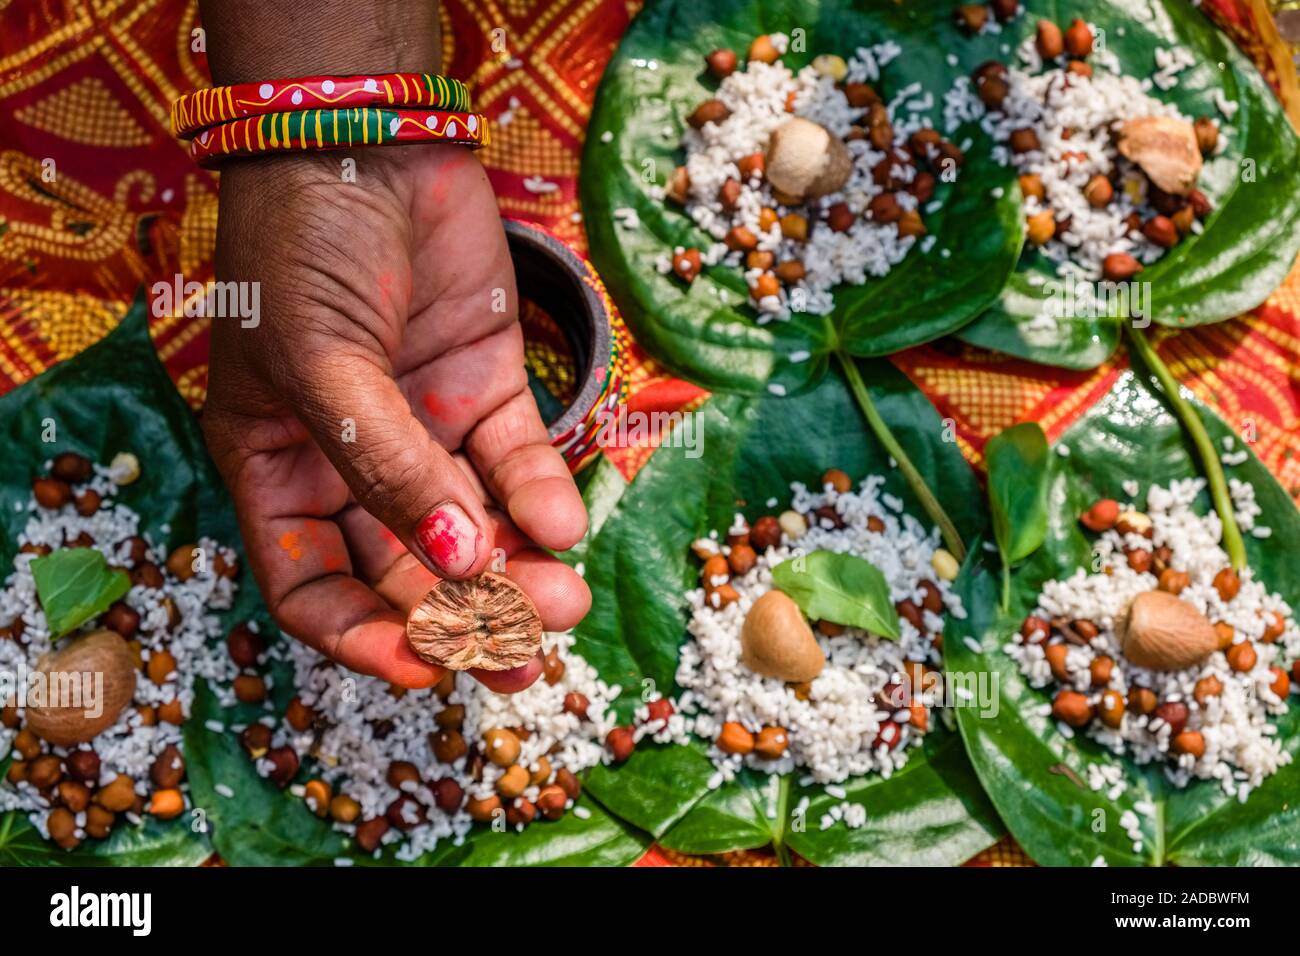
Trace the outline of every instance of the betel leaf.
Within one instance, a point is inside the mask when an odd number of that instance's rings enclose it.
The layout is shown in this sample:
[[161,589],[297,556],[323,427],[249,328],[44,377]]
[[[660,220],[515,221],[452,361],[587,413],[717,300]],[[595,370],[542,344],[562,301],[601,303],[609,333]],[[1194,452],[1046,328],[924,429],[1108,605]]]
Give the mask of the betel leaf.
[[[141,459],[141,479],[120,489],[115,500],[139,514],[141,531],[164,548],[206,535],[238,550],[240,545],[233,509],[208,454],[193,414],[161,366],[148,333],[146,306],[139,298],[115,330],[96,344],[0,398],[0,518],[0,567],[9,569],[18,550],[17,540],[28,520],[32,478],[43,473],[46,459],[69,450],[105,463],[120,451],[132,451]],[[44,841],[22,812],[0,814],[0,865],[196,865],[212,854],[206,833],[196,829],[189,813],[164,823],[151,817],[138,826],[120,821],[107,841],[86,840],[73,851],[65,851]],[[226,629],[251,615],[261,600],[243,561],[235,607],[216,613]],[[53,447],[42,442],[52,421],[58,438]]]
[[[996,573],[973,553],[957,585],[969,617],[949,620],[945,635],[946,665],[951,671],[984,674],[998,689],[996,714],[982,717],[969,707],[958,709],[958,722],[973,764],[1002,818],[1031,857],[1044,865],[1087,865],[1099,859],[1113,865],[1300,864],[1300,739],[1300,708],[1294,705],[1277,722],[1278,736],[1294,759],[1256,789],[1244,804],[1225,795],[1218,781],[1198,781],[1182,791],[1170,785],[1157,765],[1141,766],[1100,747],[1081,733],[1067,740],[1041,708],[1050,701],[1050,690],[1031,688],[1002,648],[1035,606],[1043,583],[1087,566],[1093,552],[1076,517],[1099,497],[1124,497],[1124,483],[1137,480],[1143,495],[1151,485],[1198,477],[1197,465],[1177,421],[1143,377],[1130,371],[1059,440],[1069,451],[1068,457],[1053,455],[1049,466],[1048,527],[1044,545],[1013,572],[1010,607],[1000,608]],[[1300,545],[1300,516],[1288,495],[1253,454],[1229,469],[1230,477],[1252,484],[1263,513],[1258,522],[1271,528],[1270,538],[1247,536],[1246,547],[1253,574],[1294,606],[1300,593],[1300,569],[1293,557]],[[1116,800],[1079,784],[1092,764],[1120,767],[1128,786]],[[1139,813],[1143,846],[1137,852],[1118,819],[1144,800],[1155,813]],[[1216,445],[1233,433],[1225,423],[1202,406],[1195,406]],[[1198,508],[1207,513],[1210,499],[1203,492]]]
[[889,586],[884,576],[874,565],[859,556],[825,551],[816,551],[808,555],[792,558],[773,568],[773,581],[776,587],[794,599],[807,617],[860,628],[881,636],[896,640],[899,636],[897,613],[891,600]]
[[[1201,233],[1189,235],[1139,275],[1150,294],[1143,313],[1158,324],[1177,327],[1223,321],[1258,305],[1282,282],[1300,250],[1300,142],[1267,82],[1228,37],[1188,0],[1022,0],[1026,12],[996,34],[965,39],[952,30],[949,46],[967,72],[988,59],[1010,60],[1002,46],[1013,48],[1035,32],[1039,18],[1053,18],[1063,27],[1077,15],[1103,30],[1106,49],[1117,56],[1125,73],[1146,78],[1155,72],[1157,51],[1177,48],[1192,53],[1195,64],[1177,73],[1177,85],[1165,92],[1153,87],[1149,95],[1176,106],[1187,117],[1210,116],[1221,125],[1222,150],[1206,160],[1199,185],[1215,206]],[[1045,257],[1028,248],[998,303],[958,334],[966,342],[1047,364],[1079,369],[1096,367],[1114,352],[1120,335],[1119,321],[1109,309],[1078,308],[1052,322],[1039,319],[1049,296],[1061,294],[1055,269]],[[1238,110],[1229,118],[1219,110],[1219,100],[1235,103]]]
[[1042,546],[1047,530],[1047,490],[1049,449],[1046,437],[1039,425],[1031,422],[1011,426],[989,440],[985,449],[988,478],[987,486],[994,537],[1002,557],[1004,581],[1009,581],[1010,568]]
[[[886,476],[884,490],[901,497],[909,513],[920,514],[918,503],[866,426],[838,369],[809,392],[792,397],[716,395],[699,408],[695,424],[704,438],[704,455],[693,459],[666,444],[658,449],[625,490],[585,548],[585,575],[593,594],[593,609],[575,631],[577,649],[606,681],[624,688],[617,708],[625,720],[647,686],[673,696],[679,648],[687,638],[688,606],[684,593],[698,585],[699,563],[690,553],[690,542],[712,530],[729,528],[737,511],[750,520],[786,508],[793,480],[808,484],[832,466],[859,480],[871,473]],[[690,746],[657,746],[644,742],[623,766],[592,768],[586,790],[612,813],[673,849],[696,854],[774,845],[785,860],[790,849],[821,865],[876,863],[960,863],[994,841],[1002,828],[972,777],[955,734],[937,726],[899,774],[846,781],[847,801],[863,806],[868,822],[852,832],[841,824],[822,832],[819,820],[830,798],[819,788],[800,788],[796,773],[780,778],[748,771],[713,789],[715,770],[699,740]],[[955,446],[941,441],[942,421],[924,396],[885,360],[864,360],[857,363],[874,403],[965,536],[976,538],[982,525],[978,484]],[[796,821],[794,811],[806,795],[811,808]]]
[[958,74],[939,39],[953,8],[944,0],[862,5],[843,0],[651,0],[630,26],[606,70],[592,113],[579,182],[593,259],[642,347],[678,374],[711,389],[755,393],[774,383],[791,393],[821,378],[836,350],[859,356],[881,356],[945,335],[967,323],[996,299],[1021,250],[1022,228],[1014,174],[992,161],[988,140],[964,129],[952,138],[972,142],[956,182],[940,184],[941,209],[925,216],[934,248],[915,248],[884,277],[836,288],[833,315],[795,314],[790,321],[757,325],[741,268],[718,266],[706,268],[689,287],[655,269],[655,261],[679,246],[706,247],[710,240],[683,212],[651,194],[684,159],[680,142],[686,116],[716,88],[704,69],[704,56],[718,46],[744,52],[757,35],[781,31],[800,38],[783,61],[796,70],[821,52],[850,57],[857,47],[893,40],[903,53],[883,68],[880,86],[886,101],[914,83],[933,95],[932,122],[942,127],[942,94]]
[[128,592],[131,586],[128,574],[124,570],[110,568],[102,553],[92,548],[64,548],[32,560],[31,567],[38,597],[52,637],[60,638],[105,611]]

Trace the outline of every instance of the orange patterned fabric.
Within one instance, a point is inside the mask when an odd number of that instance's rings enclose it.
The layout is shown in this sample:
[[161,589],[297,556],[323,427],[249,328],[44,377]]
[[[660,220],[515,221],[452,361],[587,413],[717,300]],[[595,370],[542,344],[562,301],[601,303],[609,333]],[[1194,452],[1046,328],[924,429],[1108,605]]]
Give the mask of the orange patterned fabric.
[[[177,95],[208,85],[205,56],[196,50],[197,0],[0,0],[0,394],[97,341],[119,321],[139,286],[179,274],[201,282],[211,277],[218,176],[195,168],[167,129],[170,103]],[[576,189],[585,124],[600,76],[640,0],[443,0],[444,71],[469,83],[476,107],[491,120],[492,145],[481,152],[504,214],[539,222],[581,250],[586,245]],[[1300,274],[1297,269],[1264,306],[1235,321],[1162,338],[1161,353],[1177,375],[1230,422],[1259,436],[1254,449],[1294,495],[1300,493],[1300,381]],[[956,425],[962,450],[976,466],[987,438],[1014,421],[1036,419],[1057,435],[1114,380],[1124,358],[1091,373],[1069,373],[1011,361],[971,348],[932,345],[904,352],[895,361]],[[166,316],[152,320],[154,343],[181,392],[197,409],[204,399],[207,367],[207,320]],[[644,411],[681,409],[705,397],[699,389],[670,376],[633,346],[629,355],[630,405]],[[1278,77],[1257,21],[1260,0],[1204,0],[1203,6],[1272,78]],[[975,865],[1013,865],[1028,862],[1011,841],[1003,841],[971,862]],[[611,452],[624,474],[630,477],[650,453],[648,448]],[[768,862],[767,854],[741,853],[696,862],[711,864]],[[671,866],[682,858],[656,849],[644,863]]]

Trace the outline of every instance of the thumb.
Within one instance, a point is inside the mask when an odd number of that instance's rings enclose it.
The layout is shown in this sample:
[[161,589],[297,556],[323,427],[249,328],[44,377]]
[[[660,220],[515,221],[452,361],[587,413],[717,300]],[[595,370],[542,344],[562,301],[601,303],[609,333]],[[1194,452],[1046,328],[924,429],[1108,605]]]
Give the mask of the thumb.
[[372,356],[342,348],[315,362],[297,363],[282,394],[348,485],[359,504],[389,528],[416,557],[439,577],[464,578],[484,570],[493,549],[491,525],[474,487],[447,451],[438,445],[412,413],[408,401],[391,375]]

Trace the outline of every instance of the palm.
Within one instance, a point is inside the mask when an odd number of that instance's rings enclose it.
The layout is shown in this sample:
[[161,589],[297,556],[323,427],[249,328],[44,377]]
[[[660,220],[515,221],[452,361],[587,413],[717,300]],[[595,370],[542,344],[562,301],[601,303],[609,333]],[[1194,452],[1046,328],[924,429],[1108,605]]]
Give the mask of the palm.
[[[234,166],[223,178],[218,264],[223,276],[261,281],[262,329],[244,330],[230,322],[215,324],[208,428],[210,443],[235,497],[254,569],[285,627],[352,667],[410,685],[425,683],[434,675],[405,648],[404,611],[437,580],[375,516],[357,506],[351,446],[322,440],[320,422],[305,426],[303,390],[321,389],[320,403],[355,412],[338,418],[338,430],[368,430],[355,436],[357,454],[374,455],[373,433],[400,415],[369,416],[370,391],[349,391],[347,367],[374,365],[392,377],[416,421],[442,448],[452,451],[487,503],[499,502],[531,536],[549,546],[566,546],[575,540],[573,498],[537,445],[540,422],[528,395],[511,264],[490,188],[479,164],[464,150],[390,149],[373,168],[360,167],[357,185],[317,176],[295,189]],[[570,627],[585,611],[590,595],[566,568],[531,547],[505,516],[493,510],[498,545],[511,554],[511,572],[533,596],[549,629]],[[376,444],[379,448],[407,443],[398,428]],[[379,482],[408,482],[417,476],[384,476],[382,465],[373,463]],[[228,216],[227,199],[241,211]]]

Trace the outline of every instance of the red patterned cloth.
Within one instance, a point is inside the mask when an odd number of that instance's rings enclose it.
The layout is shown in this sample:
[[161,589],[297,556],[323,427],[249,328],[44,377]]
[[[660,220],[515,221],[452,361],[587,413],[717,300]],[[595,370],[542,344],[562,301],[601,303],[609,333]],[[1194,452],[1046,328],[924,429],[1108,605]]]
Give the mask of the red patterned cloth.
[[[193,48],[198,19],[196,0],[0,0],[0,394],[91,344],[115,325],[140,286],[176,275],[201,282],[211,277],[218,176],[195,168],[168,130],[170,102],[179,94],[209,85],[205,57]],[[586,244],[576,192],[582,139],[599,78],[640,0],[443,0],[444,71],[470,84],[476,107],[492,121],[492,145],[481,152],[504,214],[539,222],[581,250]],[[1175,373],[1234,426],[1255,426],[1257,453],[1294,494],[1300,493],[1300,388],[1300,271],[1295,271],[1266,305],[1234,321],[1164,338],[1160,351]],[[896,356],[896,362],[956,424],[963,452],[977,465],[986,438],[1017,420],[1037,419],[1055,436],[1109,386],[1123,360],[1092,372],[1070,373],[1012,361],[975,349],[926,346]],[[207,321],[166,316],[151,321],[155,343],[179,390],[197,409],[204,399],[207,368]],[[1276,82],[1283,60],[1265,44],[1273,35],[1261,0],[1204,0],[1202,6]],[[629,359],[630,405],[639,411],[676,410],[703,398],[701,390],[666,374],[633,346]],[[1027,862],[1006,840],[973,862],[987,866]],[[650,452],[642,448],[611,453],[630,478]],[[744,853],[697,863],[766,861],[762,854]],[[644,863],[670,866],[680,858],[655,850]],[[1294,71],[1283,70],[1283,91],[1294,88]]]

